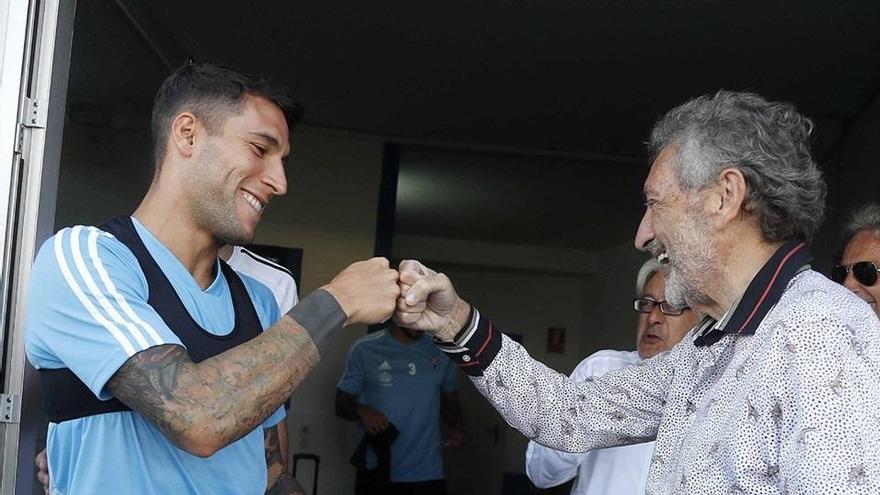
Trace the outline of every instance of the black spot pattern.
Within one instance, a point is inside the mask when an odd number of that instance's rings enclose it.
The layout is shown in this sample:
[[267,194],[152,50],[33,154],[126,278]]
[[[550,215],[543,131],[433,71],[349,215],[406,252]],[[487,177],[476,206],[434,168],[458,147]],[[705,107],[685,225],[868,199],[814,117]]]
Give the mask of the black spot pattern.
[[779,302],[767,315],[753,335],[727,335],[709,347],[695,347],[692,334],[674,349],[638,365],[614,371],[590,381],[577,383],[531,359],[522,347],[504,336],[501,349],[480,377],[470,378],[512,426],[547,447],[573,452],[631,443],[636,439],[657,438],[647,486],[648,494],[795,494],[880,494],[880,323],[869,307],[842,287],[809,270],[794,276]]

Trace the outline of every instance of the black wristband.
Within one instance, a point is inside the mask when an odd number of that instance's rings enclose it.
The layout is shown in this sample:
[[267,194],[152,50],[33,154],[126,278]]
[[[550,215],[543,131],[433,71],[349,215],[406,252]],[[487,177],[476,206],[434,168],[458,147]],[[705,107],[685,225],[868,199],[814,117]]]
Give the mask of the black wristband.
[[320,349],[330,341],[329,337],[342,327],[347,317],[340,305],[330,293],[319,288],[304,298],[286,314],[292,318],[309,333],[316,346]]

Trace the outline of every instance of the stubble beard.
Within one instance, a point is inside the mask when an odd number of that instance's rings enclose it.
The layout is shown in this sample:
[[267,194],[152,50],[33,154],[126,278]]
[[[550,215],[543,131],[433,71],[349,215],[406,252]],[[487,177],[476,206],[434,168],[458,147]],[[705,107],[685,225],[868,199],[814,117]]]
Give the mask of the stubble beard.
[[191,204],[192,214],[196,224],[209,231],[215,238],[223,243],[233,245],[243,245],[252,242],[254,234],[246,229],[239,218],[237,209],[239,189],[237,183],[233,185],[229,173],[229,167],[225,166],[225,160],[217,153],[212,151],[205,154],[194,178],[193,190],[196,191]]
[[688,215],[670,242],[676,248],[670,255],[670,262],[665,274],[666,278],[666,298],[669,303],[678,307],[691,307],[707,305],[711,302],[703,289],[711,279],[717,275],[717,243],[711,235],[708,223],[703,215]]

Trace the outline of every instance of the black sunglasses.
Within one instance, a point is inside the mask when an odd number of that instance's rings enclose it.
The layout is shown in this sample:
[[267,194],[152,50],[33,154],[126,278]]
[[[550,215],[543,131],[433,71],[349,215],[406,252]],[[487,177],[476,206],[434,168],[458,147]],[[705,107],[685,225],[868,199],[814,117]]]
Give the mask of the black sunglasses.
[[845,281],[848,272],[851,272],[856,280],[862,285],[867,286],[872,286],[877,282],[879,269],[873,262],[867,261],[860,261],[849,265],[837,265],[832,269],[831,276],[834,281],[841,284]]
[[676,316],[680,315],[689,308],[679,308],[670,304],[666,301],[655,301],[650,299],[640,298],[636,298],[634,301],[634,311],[641,313],[649,313],[653,310],[655,306],[659,306],[660,311],[665,315]]

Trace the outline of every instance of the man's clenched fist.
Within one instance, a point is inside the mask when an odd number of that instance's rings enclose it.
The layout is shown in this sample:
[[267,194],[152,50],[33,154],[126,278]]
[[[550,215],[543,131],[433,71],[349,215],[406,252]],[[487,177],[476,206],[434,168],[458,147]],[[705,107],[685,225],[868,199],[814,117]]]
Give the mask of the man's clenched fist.
[[458,296],[450,280],[446,275],[436,272],[414,260],[403,260],[399,267],[400,274],[399,281],[401,291],[394,314],[394,319],[400,326],[429,332],[442,341],[452,341],[456,334],[467,322],[470,306]]
[[389,318],[394,310],[396,301],[400,294],[398,282],[398,272],[389,266],[389,261],[385,258],[379,257],[353,263],[341,272],[328,284],[322,287],[335,298],[347,316],[345,325],[358,324],[373,324],[383,322]]

